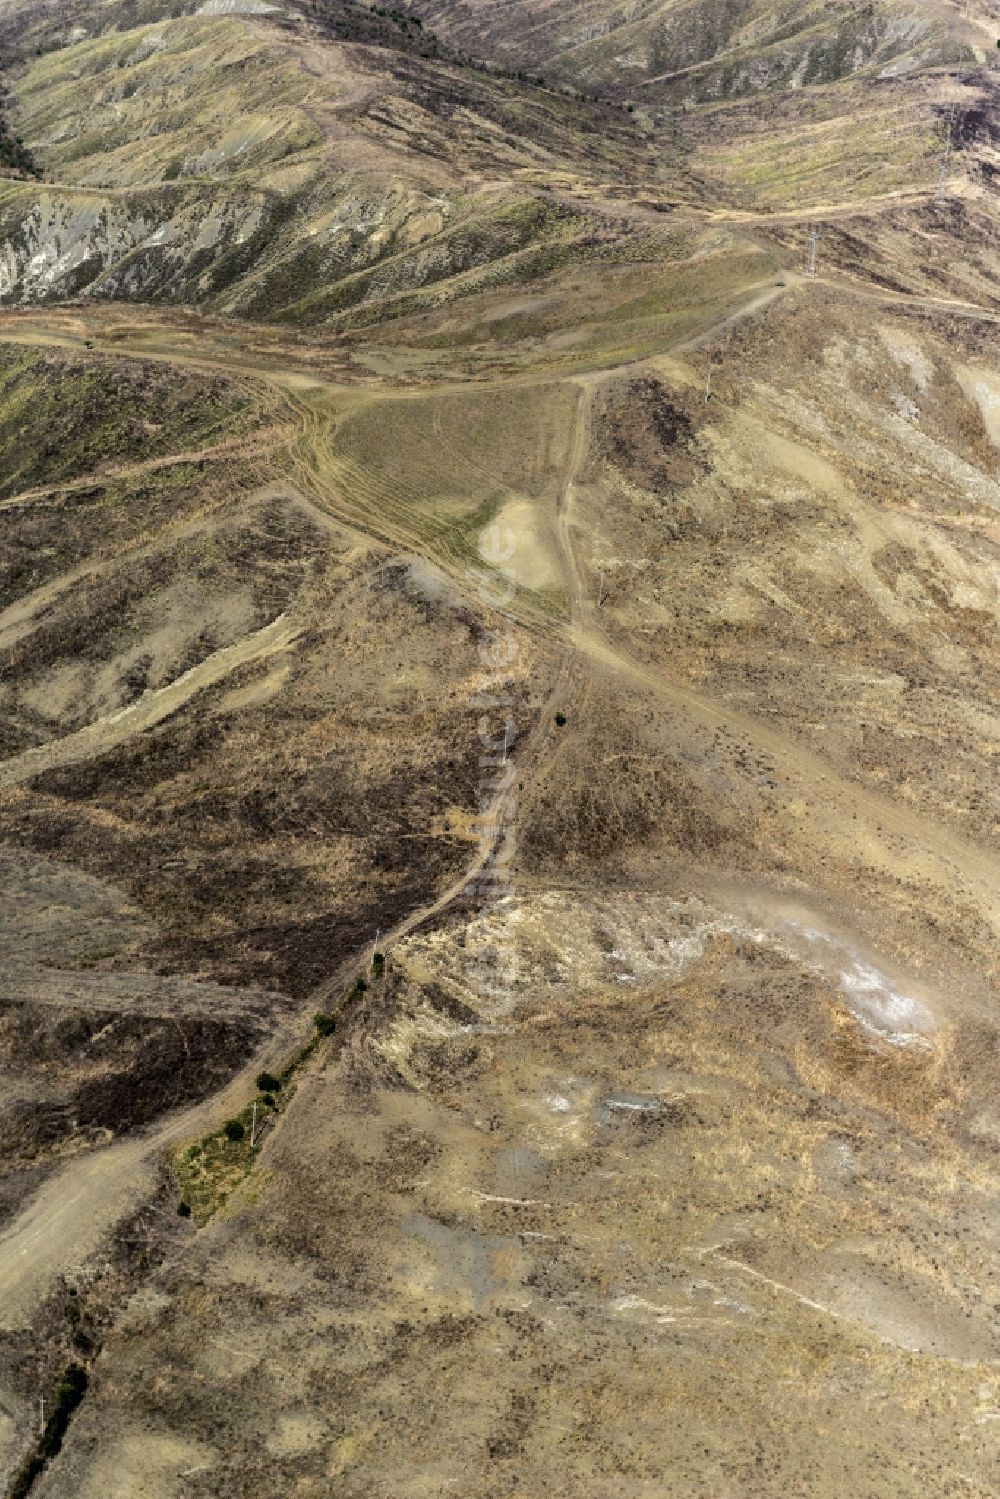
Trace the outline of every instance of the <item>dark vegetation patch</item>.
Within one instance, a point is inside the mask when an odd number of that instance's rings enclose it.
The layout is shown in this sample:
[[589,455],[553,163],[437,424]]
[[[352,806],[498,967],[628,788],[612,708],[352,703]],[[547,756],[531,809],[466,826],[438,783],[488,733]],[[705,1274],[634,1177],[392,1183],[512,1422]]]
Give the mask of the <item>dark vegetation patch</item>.
[[23,40],[23,33],[31,18],[29,7],[19,7],[19,13],[11,14],[11,7],[6,7],[6,14],[0,17],[0,173],[25,178],[38,178],[43,175],[39,163],[17,128],[12,84],[24,64],[28,51]]
[[50,1405],[51,1410],[35,1449],[16,1474],[9,1492],[9,1499],[25,1499],[50,1460],[58,1454],[73,1416],[85,1396],[89,1381],[88,1373],[81,1364],[74,1362],[68,1365],[54,1390]]
[[[346,849],[339,831],[327,836],[314,831],[315,868],[282,865],[278,850],[258,855],[247,821],[241,821],[238,787],[232,789],[230,803],[233,815],[221,836],[175,803],[147,827],[92,818],[82,799],[34,801],[20,816],[9,815],[6,833],[98,875],[117,877],[133,895],[156,910],[165,933],[148,951],[148,959],[162,971],[193,971],[229,983],[259,982],[303,998],[357,948],[361,936],[389,926],[426,900],[462,866],[465,848],[410,828],[404,838],[354,836]],[[333,841],[352,870],[341,885],[333,886],[322,868]],[[116,804],[97,769],[87,767],[101,792],[93,797],[94,807]],[[377,817],[378,798],[368,793],[368,820]],[[72,772],[60,772],[61,785],[71,785]],[[400,781],[397,788],[404,797],[414,789]],[[309,807],[301,808],[300,819],[308,824]]]
[[[378,848],[356,849],[359,865],[369,865],[373,876],[358,889],[334,898],[334,891],[313,890],[313,906],[324,897],[330,908],[312,917],[294,902],[286,903],[285,919],[256,924],[244,921],[223,936],[193,936],[179,930],[161,940],[153,955],[173,966],[182,966],[213,974],[223,981],[251,981],[284,988],[295,998],[305,998],[372,936],[380,924],[389,928],[432,899],[438,889],[461,869],[462,853],[451,846],[429,838],[421,841],[392,870],[380,865]],[[218,882],[206,895],[230,894],[234,880],[224,892]]]
[[186,1014],[155,1016],[125,1013],[121,1010],[24,1003],[8,1005],[0,1013],[0,1061],[7,1072],[18,1078],[25,1095],[10,1101],[5,1112],[5,1175],[44,1160],[56,1147],[74,1137],[99,1139],[105,1130],[117,1135],[139,1130],[168,1110],[194,1101],[219,1088],[248,1057],[261,1033],[261,1021],[251,1013],[245,1020]]
[[176,1214],[174,1182],[165,1164],[153,1191],[139,1209],[124,1219],[91,1268],[70,1280],[62,1279],[40,1309],[31,1327],[7,1335],[5,1370],[17,1385],[28,1409],[36,1409],[40,1391],[46,1395],[46,1424],[24,1459],[16,1480],[23,1486],[8,1493],[30,1494],[49,1459],[57,1454],[70,1421],[95,1380],[93,1367],[105,1339],[129,1298],[189,1232]]
[[412,15],[397,6],[381,6],[364,4],[359,0],[290,0],[295,9],[310,20],[323,36],[333,41],[363,44],[407,53],[414,52],[425,58],[457,58],[458,54],[438,37],[420,18]]
[[[0,658],[9,685],[43,684],[53,672],[87,663],[95,667],[120,660],[130,662],[120,670],[115,707],[127,705],[150,687],[162,687],[244,633],[263,627],[287,608],[314,564],[309,543],[315,533],[299,512],[277,502],[201,529],[152,555],[123,560],[113,572],[85,574],[48,606],[37,629],[18,638]],[[58,732],[68,733],[92,719],[93,706],[84,690],[78,700],[62,704]],[[171,618],[176,638],[169,647],[161,645],[156,670],[150,652],[136,656],[137,646]],[[41,720],[34,725],[40,738],[50,737],[53,725]],[[178,591],[189,601],[189,618],[179,614]],[[237,612],[231,623],[226,618],[227,599]],[[236,512],[240,496],[235,492],[230,503]]]
[[[93,761],[46,772],[7,801],[4,836],[124,886],[143,909],[155,912],[163,935],[146,956],[159,969],[209,974],[226,983],[256,982],[302,998],[327,977],[358,944],[433,896],[469,858],[468,843],[440,833],[445,811],[476,806],[479,749],[473,710],[441,700],[373,711],[367,700],[336,689],[330,666],[344,647],[333,629],[308,642],[287,689],[259,710],[224,711],[220,701],[241,680],[254,681],[250,671],[202,694],[167,723]],[[398,638],[438,642],[442,619],[426,620],[426,602],[395,593],[370,599],[390,654]],[[456,617],[444,636],[464,660],[471,650],[467,624]]]
[[672,490],[688,483],[708,467],[696,445],[697,433],[704,420],[704,402],[698,403],[687,390],[670,391],[652,376],[646,376],[628,384],[614,387],[595,422],[595,444],[630,481],[646,489],[657,491]]
[[106,539],[110,523],[114,532],[121,517],[107,487],[99,484],[87,488],[68,492],[53,491],[33,504],[20,506],[4,513],[0,536],[0,604],[7,605],[82,560],[95,544]]
[[48,1173],[47,1165],[40,1163],[35,1165],[18,1169],[12,1169],[0,1175],[0,1230],[5,1229],[21,1209],[23,1205],[42,1185]]
[[12,103],[9,91],[3,80],[3,64],[0,60],[0,170],[24,178],[41,178],[42,171],[32,152],[14,126],[11,119]]
[[[543,106],[547,95],[551,95],[551,107],[565,106],[567,100],[587,104],[590,112],[580,121],[583,132],[633,134],[628,106],[573,84],[549,79],[525,66],[507,66],[500,52],[488,47],[471,50],[444,38],[431,24],[424,4],[401,0],[394,4],[368,5],[359,0],[291,0],[291,4],[328,39],[384,49],[399,54],[399,61],[422,59],[449,64],[459,81],[463,72],[481,75],[454,83],[455,90],[475,88],[480,105],[487,83],[515,85],[523,95],[529,91],[533,101]],[[431,106],[448,97],[447,88],[438,88]],[[517,96],[509,89],[508,98]]]

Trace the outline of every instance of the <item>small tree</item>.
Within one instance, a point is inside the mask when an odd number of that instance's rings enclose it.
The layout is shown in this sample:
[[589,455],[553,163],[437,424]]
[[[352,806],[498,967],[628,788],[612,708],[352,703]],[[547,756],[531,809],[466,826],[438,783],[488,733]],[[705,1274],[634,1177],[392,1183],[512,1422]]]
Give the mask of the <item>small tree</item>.
[[317,1012],[314,1016],[314,1025],[317,1031],[320,1036],[329,1036],[334,1032],[336,1023],[334,1017],[330,1014],[326,1012]]
[[237,1143],[243,1140],[246,1132],[244,1124],[238,1119],[231,1119],[226,1124],[223,1131],[230,1142]]
[[266,1070],[264,1070],[257,1074],[256,1081],[257,1089],[262,1093],[269,1094],[279,1091],[281,1087],[281,1081],[277,1076]]

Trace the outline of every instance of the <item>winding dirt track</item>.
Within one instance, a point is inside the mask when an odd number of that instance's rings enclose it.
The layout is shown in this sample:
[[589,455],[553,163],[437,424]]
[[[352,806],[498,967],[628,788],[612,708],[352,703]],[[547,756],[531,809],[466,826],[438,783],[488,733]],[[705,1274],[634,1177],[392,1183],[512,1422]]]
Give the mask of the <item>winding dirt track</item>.
[[[366,958],[369,945],[346,960],[312,996],[303,1013],[288,1017],[255,1055],[225,1087],[201,1103],[168,1117],[153,1132],[75,1157],[43,1184],[0,1241],[0,1330],[29,1326],[40,1302],[60,1275],[68,1275],[90,1261],[108,1235],[154,1191],[160,1157],[173,1146],[217,1127],[226,1117],[242,1110],[261,1070],[280,1066],[312,1030],[306,1016],[340,996]],[[477,853],[467,870],[433,901],[417,909],[380,939],[386,950],[423,923],[444,912],[460,898],[486,868],[503,838],[514,778],[513,767],[480,819]]]
[[147,691],[133,704],[50,743],[33,748],[0,764],[0,788],[19,784],[45,771],[73,764],[105,753],[177,712],[199,692],[222,680],[247,662],[262,659],[288,648],[300,633],[294,625],[283,614],[265,627],[233,644],[218,650],[162,688]]
[[[844,840],[844,828],[859,829],[867,859],[888,877],[910,876],[966,893],[975,903],[1000,938],[1000,861],[981,847],[925,815],[851,781],[829,761],[778,729],[673,677],[665,664],[644,662],[602,634],[594,601],[589,596],[573,544],[573,508],[577,478],[588,451],[593,393],[607,376],[590,375],[577,378],[581,390],[576,412],[570,466],[559,505],[558,532],[565,560],[571,599],[570,639],[576,652],[595,667],[668,703],[678,723],[701,727],[709,737],[721,730],[738,733],[769,758],[781,785],[781,802],[801,804],[805,814],[786,830],[790,840],[804,835],[832,847]],[[700,337],[676,346],[676,353],[702,342]],[[761,304],[759,296],[748,306],[746,316]]]
[[[640,661],[605,634],[573,544],[576,485],[589,449],[590,413],[595,389],[622,371],[615,369],[547,378],[572,381],[579,390],[565,478],[558,506],[557,530],[571,601],[569,621],[546,625],[564,647],[563,664],[549,701],[554,702],[579,663],[667,701],[678,724],[736,731],[773,760],[780,779],[782,801],[802,801],[801,829],[815,828],[828,843],[842,839],[855,814],[862,820],[864,855],[893,873],[910,870],[968,893],[1000,932],[1000,867],[983,850],[923,816],[852,783],[824,759],[778,731],[671,678],[665,668]],[[165,1120],[151,1134],[76,1157],[47,1181],[0,1240],[0,1326],[24,1327],[56,1278],[91,1258],[107,1235],[151,1190],[162,1151],[208,1129],[244,1105],[258,1071],[281,1060],[309,1032],[308,1013],[341,992],[363,961],[367,947],[347,960],[315,993],[301,1015],[287,1018],[261,1051],[216,1096]],[[303,426],[291,463],[300,501],[329,523],[412,552],[415,540],[381,516],[364,516],[344,491],[332,453],[333,417],[322,410],[323,397],[349,389],[294,368],[264,370],[251,360],[238,373],[279,389]],[[0,785],[21,782],[49,764],[69,763],[156,723],[199,690],[257,653],[287,648],[295,637],[294,620],[279,619],[253,637],[210,658],[191,674],[120,714],[40,751],[32,751],[0,766]],[[481,817],[476,854],[461,877],[382,938],[388,947],[459,900],[487,868],[503,840],[510,813],[513,775],[509,776]],[[785,289],[772,282],[758,288],[740,309],[697,333],[664,348],[658,357],[694,350],[733,323],[759,311]],[[214,359],[179,350],[116,347],[107,352],[215,368],[236,360],[232,349]],[[77,345],[61,326],[34,317],[31,332],[21,320],[13,341]],[[531,777],[531,737],[518,749],[518,778]],[[519,622],[538,629],[538,618],[530,614]],[[298,394],[304,383],[312,393],[308,402]],[[468,579],[455,575],[458,588],[469,589]]]

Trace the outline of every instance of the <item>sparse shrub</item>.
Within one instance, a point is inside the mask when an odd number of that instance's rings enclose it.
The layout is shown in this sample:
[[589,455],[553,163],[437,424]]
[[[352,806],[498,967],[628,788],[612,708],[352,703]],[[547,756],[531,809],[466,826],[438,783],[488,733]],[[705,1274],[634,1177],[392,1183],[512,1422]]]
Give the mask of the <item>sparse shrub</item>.
[[561,710],[555,713],[555,722],[557,726],[562,727],[566,725],[567,721],[566,715]]
[[229,1141],[235,1143],[242,1141],[244,1139],[246,1132],[244,1124],[239,1119],[232,1119],[227,1122],[224,1127],[224,1133]]
[[[67,1368],[55,1391],[53,1418],[65,1418],[68,1425],[68,1418],[80,1403],[88,1385],[88,1378],[86,1370],[78,1364],[72,1362]],[[50,1451],[57,1451],[59,1447],[54,1447]]]
[[85,1357],[92,1356],[96,1349],[95,1340],[84,1327],[77,1327],[72,1333],[72,1346]]
[[177,1212],[179,1217],[186,1218],[191,1218],[192,1210],[190,1204],[183,1200],[178,1203]]
[[266,1108],[271,1109],[275,1108],[275,1099],[272,1093],[266,1092],[261,1095],[260,1103]]
[[314,1025],[317,1031],[320,1036],[329,1036],[334,1032],[336,1023],[333,1015],[326,1012],[317,1012],[314,1016]]

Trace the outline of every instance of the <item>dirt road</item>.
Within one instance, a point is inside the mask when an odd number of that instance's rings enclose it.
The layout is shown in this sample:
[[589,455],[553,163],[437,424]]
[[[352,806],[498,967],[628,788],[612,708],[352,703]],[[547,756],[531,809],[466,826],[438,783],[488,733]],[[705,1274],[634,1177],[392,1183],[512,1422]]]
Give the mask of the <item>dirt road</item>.
[[105,753],[177,712],[199,692],[221,680],[247,662],[263,659],[287,649],[297,637],[298,628],[282,614],[268,625],[232,645],[218,650],[162,688],[146,691],[135,703],[60,739],[31,749],[0,763],[0,788],[19,784],[45,771],[73,764]]
[[[932,819],[858,786],[794,738],[672,678],[665,669],[637,659],[605,633],[572,542],[575,489],[588,449],[592,392],[619,368],[570,376],[579,388],[565,481],[558,505],[557,527],[570,598],[570,619],[545,626],[565,646],[564,665],[550,702],[564,690],[568,674],[579,667],[604,672],[667,703],[677,725],[735,732],[774,761],[779,782],[778,801],[801,809],[782,824],[788,837],[861,848],[869,862],[895,876],[914,875],[967,893],[1000,933],[1000,866],[986,852]],[[158,1155],[176,1142],[202,1133],[245,1103],[257,1071],[281,1059],[309,1030],[302,1016],[290,1019],[234,1079],[216,1096],[167,1120],[150,1135],[75,1158],[45,1183],[0,1241],[0,1326],[23,1327],[54,1280],[92,1257],[107,1234],[151,1189]],[[285,649],[294,640],[294,623],[282,617],[255,635],[214,655],[185,677],[118,714],[42,750],[30,751],[0,766],[0,785],[15,785],[51,765],[71,763],[160,721],[194,694],[255,655]],[[295,447],[294,476],[309,508],[361,535],[413,551],[414,537],[399,533],[384,516],[366,516],[343,495],[331,445],[332,419],[315,400],[301,400],[301,385],[320,395],[349,390],[292,367],[263,371],[254,359],[238,370],[244,378],[259,378],[288,393],[302,423],[302,439]],[[451,907],[485,870],[502,840],[511,802],[509,781],[483,815],[475,856],[463,875],[426,906],[417,909],[382,939],[386,947]],[[799,279],[787,275],[784,283],[758,287],[739,311],[662,351],[678,355],[693,350],[723,327],[760,311]],[[327,980],[310,1000],[306,1013],[334,997],[364,958],[358,953]],[[16,342],[76,343],[38,318],[18,324]],[[224,357],[193,359],[188,349],[176,352],[136,349],[135,355],[218,368]],[[526,741],[518,750],[518,774],[531,777],[531,747]],[[130,352],[118,345],[111,352],[118,358]]]
[[[570,640],[575,651],[596,669],[668,702],[678,723],[703,729],[708,740],[721,731],[737,734],[771,762],[780,784],[780,803],[799,808],[796,818],[787,822],[786,838],[828,847],[861,840],[866,858],[888,878],[926,880],[970,896],[1000,938],[1000,859],[927,815],[853,782],[832,763],[792,736],[673,677],[665,664],[644,662],[606,635],[576,555],[573,538],[573,511],[577,478],[588,451],[593,395],[607,375],[581,376],[570,465],[559,506],[558,531],[571,596]],[[697,340],[686,340],[677,353],[696,346]]]
[[[151,1193],[156,1183],[158,1162],[172,1146],[205,1133],[244,1107],[260,1070],[277,1068],[312,1034],[308,1017],[317,1008],[330,1006],[368,961],[368,944],[350,956],[312,996],[302,1013],[287,1018],[259,1051],[224,1088],[205,1101],[167,1118],[149,1134],[75,1157],[45,1182],[0,1240],[0,1328],[15,1329],[29,1325],[36,1308],[60,1276],[70,1276],[89,1262],[118,1224]],[[464,873],[429,903],[416,909],[380,939],[385,951],[423,923],[443,913],[469,889],[485,869],[502,841],[515,777],[514,763],[480,818],[476,855]]]

